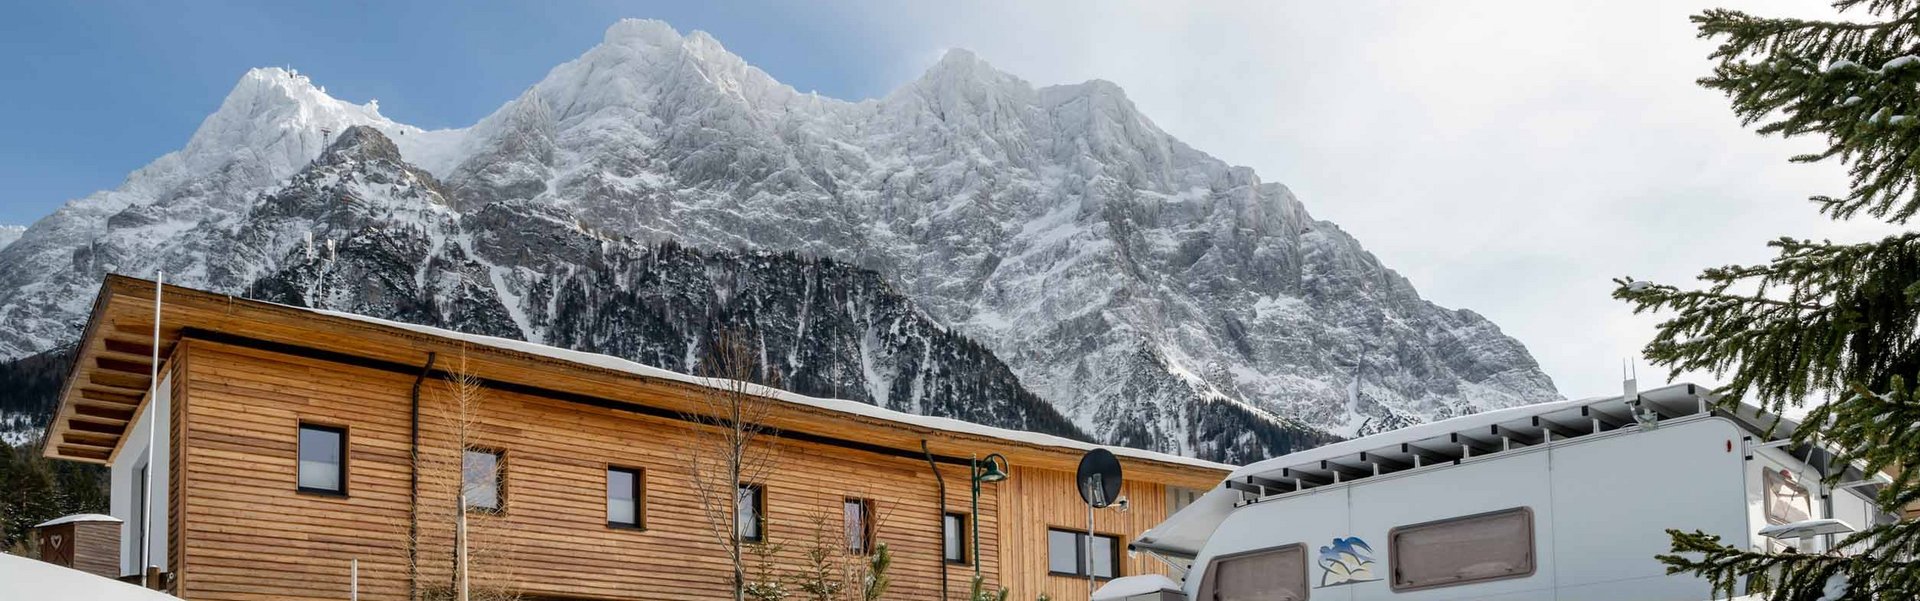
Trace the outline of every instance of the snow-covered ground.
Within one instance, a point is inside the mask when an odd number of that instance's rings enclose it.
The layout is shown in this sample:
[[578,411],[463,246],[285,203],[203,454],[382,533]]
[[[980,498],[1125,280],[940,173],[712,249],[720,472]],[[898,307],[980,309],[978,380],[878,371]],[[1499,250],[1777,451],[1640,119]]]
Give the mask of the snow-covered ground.
[[179,601],[175,597],[111,579],[33,559],[0,552],[0,601],[47,601],[51,600],[100,601]]

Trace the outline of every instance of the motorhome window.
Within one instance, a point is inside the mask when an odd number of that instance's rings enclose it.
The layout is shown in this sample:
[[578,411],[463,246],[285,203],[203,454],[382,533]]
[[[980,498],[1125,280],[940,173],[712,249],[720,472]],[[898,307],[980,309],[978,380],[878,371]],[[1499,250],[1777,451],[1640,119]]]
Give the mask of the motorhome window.
[[1117,575],[1118,553],[1119,546],[1117,537],[1093,534],[1089,546],[1089,535],[1085,532],[1057,529],[1048,529],[1049,572],[1056,575],[1084,577],[1090,574],[1097,578],[1112,578]]
[[1765,490],[1765,509],[1769,523],[1777,525],[1805,521],[1811,519],[1811,500],[1807,490],[1786,477],[1782,471],[1769,469],[1764,472],[1763,483]]
[[343,428],[301,423],[298,432],[298,463],[297,486],[298,491],[330,494],[341,494],[345,492],[345,478],[346,434]]
[[1309,589],[1305,547],[1299,543],[1288,546],[1233,555],[1212,560],[1202,580],[1198,601],[1301,601],[1309,598]]
[[502,451],[469,449],[464,452],[462,468],[463,480],[463,490],[468,508],[496,512],[503,509],[501,489],[503,457]]
[[1392,590],[1402,591],[1529,576],[1535,571],[1532,512],[1523,507],[1396,528],[1390,532],[1390,565],[1392,569]]

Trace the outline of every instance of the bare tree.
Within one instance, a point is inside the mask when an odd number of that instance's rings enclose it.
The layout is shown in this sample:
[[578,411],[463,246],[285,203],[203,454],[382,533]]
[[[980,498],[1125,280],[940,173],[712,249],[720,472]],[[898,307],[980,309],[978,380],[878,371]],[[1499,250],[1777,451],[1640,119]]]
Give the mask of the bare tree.
[[742,549],[767,539],[763,486],[778,464],[777,433],[766,425],[776,409],[776,402],[765,393],[779,382],[777,376],[770,372],[755,349],[730,331],[718,332],[702,357],[698,374],[714,380],[691,395],[692,408],[686,415],[690,440],[688,447],[688,475],[712,539],[725,550],[733,571],[732,590],[735,601],[745,600],[747,555]]
[[[892,582],[888,573],[892,560],[891,548],[877,536],[890,513],[883,510],[861,516],[865,523],[853,523],[843,511],[840,520],[834,520],[830,511],[816,510],[808,512],[811,534],[802,556],[802,564],[794,573],[795,586],[807,601],[879,601]],[[868,511],[878,509],[868,503]]]
[[444,578],[443,584],[418,586],[422,599],[461,601],[513,601],[521,597],[508,560],[513,552],[513,538],[499,528],[469,528],[474,514],[489,514],[491,519],[504,519],[510,497],[504,494],[504,457],[497,450],[486,447],[479,434],[489,403],[483,381],[468,369],[464,347],[456,364],[449,369],[441,391],[423,402],[422,411],[437,427],[421,436],[421,447],[413,457],[422,488],[418,510],[420,525],[411,544],[417,549],[408,572],[418,578]]

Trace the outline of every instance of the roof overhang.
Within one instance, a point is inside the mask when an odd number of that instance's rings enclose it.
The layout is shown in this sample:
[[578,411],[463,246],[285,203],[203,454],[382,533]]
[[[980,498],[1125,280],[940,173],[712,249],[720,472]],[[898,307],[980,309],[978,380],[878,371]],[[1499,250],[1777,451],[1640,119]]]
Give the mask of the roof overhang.
[[49,457],[104,464],[113,458],[131,425],[137,421],[153,384],[154,358],[156,354],[163,363],[171,354],[178,339],[178,328],[162,329],[155,350],[153,299],[157,287],[149,282],[143,287],[135,280],[110,275],[96,299],[78,346],[54,416],[44,440],[43,453]]
[[[181,343],[229,344],[242,339],[264,348],[293,349],[365,363],[424,368],[430,352],[439,355],[442,367],[457,357],[464,359],[467,373],[509,385],[547,390],[609,406],[649,407],[655,414],[698,411],[697,395],[712,391],[714,381],[635,364],[617,358],[338,313],[269,303],[170,285],[164,289],[158,341],[164,379],[165,361]],[[154,282],[110,274],[97,297],[43,451],[49,457],[97,463],[109,463],[146,403],[154,339]],[[770,425],[788,431],[851,439],[892,450],[920,454],[925,440],[934,454],[956,458],[1000,452],[1021,466],[1072,471],[1089,444],[1051,436],[979,426],[954,420],[890,412],[861,402],[813,398],[765,388],[767,395],[782,401]],[[1194,488],[1214,487],[1230,466],[1131,449],[1116,449],[1130,477]]]

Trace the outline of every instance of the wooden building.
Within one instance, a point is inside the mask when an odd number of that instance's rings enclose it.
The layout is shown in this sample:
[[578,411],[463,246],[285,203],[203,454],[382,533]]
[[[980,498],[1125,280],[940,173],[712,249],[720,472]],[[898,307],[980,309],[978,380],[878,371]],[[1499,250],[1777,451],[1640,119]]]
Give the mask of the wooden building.
[[[97,298],[45,446],[47,456],[113,466],[113,515],[125,520],[120,573],[159,565],[166,588],[188,599],[346,599],[357,560],[360,599],[399,599],[445,590],[451,580],[452,512],[464,487],[469,506],[491,507],[468,517],[473,582],[547,599],[728,599],[731,571],[721,539],[711,533],[688,465],[703,402],[717,391],[748,390],[773,408],[766,418],[779,468],[744,484],[753,511],[763,516],[746,535],[785,545],[770,561],[793,568],[818,528],[852,548],[885,542],[894,553],[890,599],[963,599],[976,562],[990,586],[1007,586],[1016,600],[1086,598],[1088,570],[1125,575],[1170,570],[1150,556],[1126,554],[1126,543],[1223,478],[1230,466],[1130,449],[1113,449],[1124,465],[1129,509],[1097,511],[1095,559],[1084,558],[1087,513],[1072,483],[1077,460],[1091,445],[1056,437],[993,428],[673,373],[611,357],[168,286],[160,303],[158,393],[148,399],[155,327],[154,283],[110,275]],[[998,453],[1006,459],[1008,479],[983,484],[977,516],[969,507],[972,459]],[[452,380],[475,383],[484,409],[460,413]]]
[[40,560],[110,578],[120,577],[118,562],[122,520],[104,514],[75,514],[46,521],[33,527],[35,552]]

